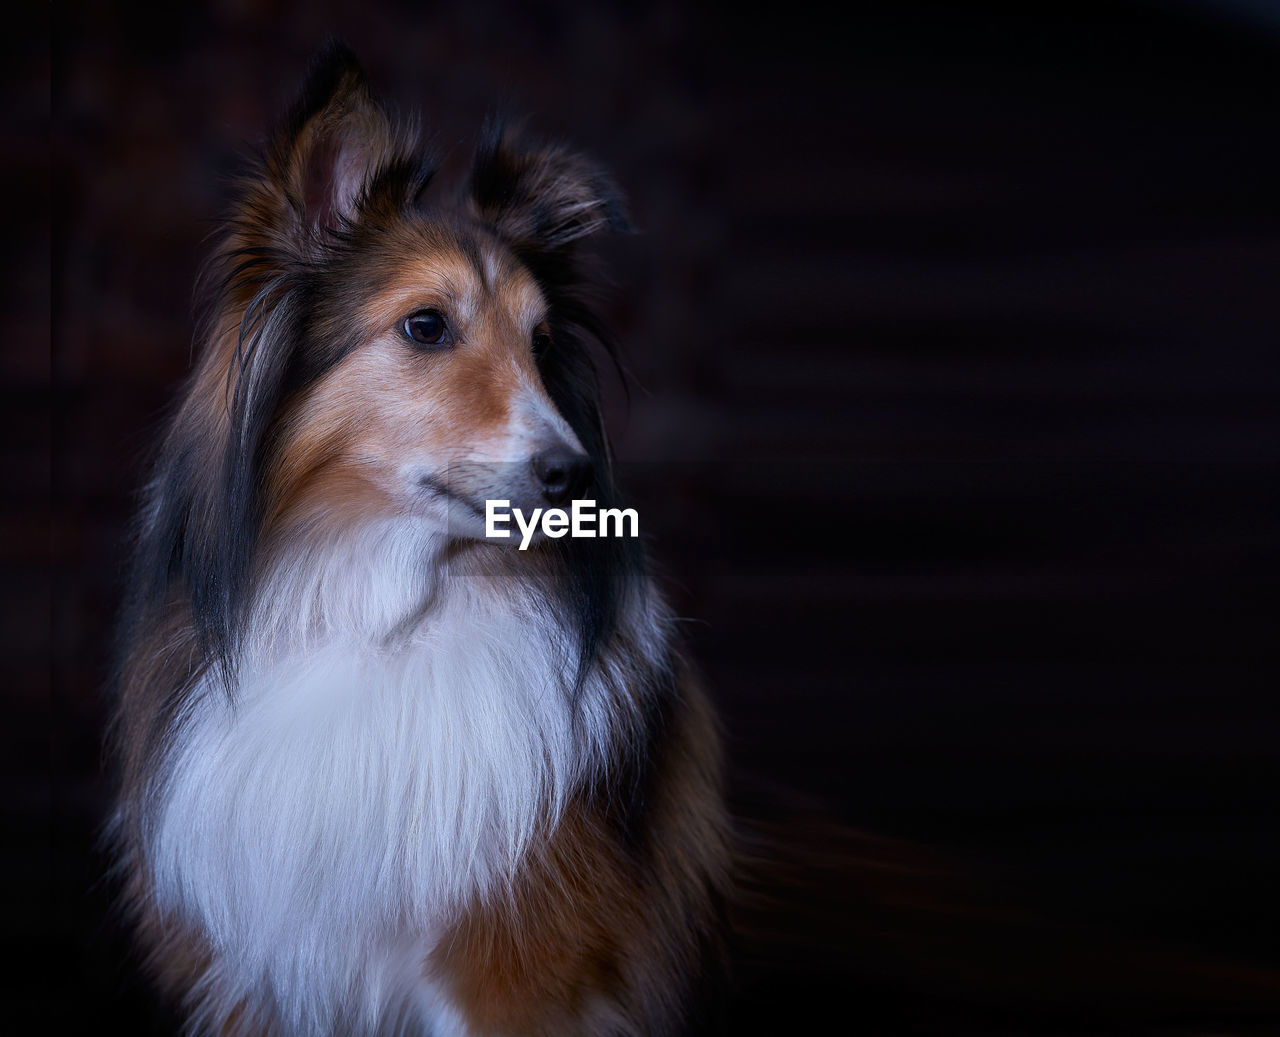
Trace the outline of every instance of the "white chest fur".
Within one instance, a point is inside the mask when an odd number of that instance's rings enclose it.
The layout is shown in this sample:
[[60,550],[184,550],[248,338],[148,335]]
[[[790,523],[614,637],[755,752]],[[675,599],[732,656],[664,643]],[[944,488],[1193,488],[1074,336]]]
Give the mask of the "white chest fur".
[[[564,634],[542,612],[524,611],[497,598],[454,594],[409,641],[381,648],[362,631],[303,638],[288,652],[260,644],[241,669],[234,707],[217,687],[193,698],[169,756],[148,845],[160,905],[195,922],[211,941],[217,960],[208,996],[227,1002],[265,991],[297,1032],[381,1029],[396,1014],[433,1001],[421,967],[450,910],[508,879],[541,826],[554,817],[579,778],[602,758],[606,732],[602,718],[572,720],[564,680],[573,663]],[[443,1023],[448,1008],[440,1003],[430,1012]]]

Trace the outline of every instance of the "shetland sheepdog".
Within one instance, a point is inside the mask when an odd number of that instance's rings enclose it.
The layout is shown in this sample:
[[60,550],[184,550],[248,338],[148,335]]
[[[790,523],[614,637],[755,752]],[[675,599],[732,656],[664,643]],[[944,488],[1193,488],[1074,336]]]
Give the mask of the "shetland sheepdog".
[[160,443],[140,511],[119,655],[113,746],[121,783],[111,831],[130,915],[158,983],[177,1001],[192,1031],[225,1034],[665,1034],[703,1026],[723,968],[722,900],[731,875],[716,719],[679,649],[638,540],[540,538],[526,551],[484,537],[483,502],[500,497],[525,510],[578,498],[619,505],[591,355],[607,336],[589,305],[591,278],[579,250],[585,238],[628,226],[616,182],[590,159],[561,147],[533,147],[497,124],[485,128],[462,189],[442,191],[415,129],[377,103],[349,50],[331,44],[239,193],[200,281],[199,358]]

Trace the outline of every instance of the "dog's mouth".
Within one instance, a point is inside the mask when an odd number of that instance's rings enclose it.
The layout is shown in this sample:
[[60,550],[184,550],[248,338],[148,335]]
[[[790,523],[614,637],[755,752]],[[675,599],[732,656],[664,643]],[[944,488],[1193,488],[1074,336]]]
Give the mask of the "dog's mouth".
[[434,476],[425,475],[420,477],[418,481],[419,485],[435,498],[451,502],[457,502],[468,508],[478,517],[483,519],[485,515],[485,508],[466,495],[452,489]]

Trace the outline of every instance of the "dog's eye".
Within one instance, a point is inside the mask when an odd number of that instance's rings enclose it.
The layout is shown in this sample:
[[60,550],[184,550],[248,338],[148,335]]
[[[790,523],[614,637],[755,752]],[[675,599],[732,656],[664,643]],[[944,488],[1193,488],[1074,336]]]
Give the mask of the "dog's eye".
[[407,337],[417,344],[432,346],[448,346],[448,330],[444,315],[435,309],[427,309],[419,312],[404,320],[403,329]]
[[532,350],[535,357],[540,358],[547,352],[551,345],[551,335],[546,329],[537,329],[532,336]]

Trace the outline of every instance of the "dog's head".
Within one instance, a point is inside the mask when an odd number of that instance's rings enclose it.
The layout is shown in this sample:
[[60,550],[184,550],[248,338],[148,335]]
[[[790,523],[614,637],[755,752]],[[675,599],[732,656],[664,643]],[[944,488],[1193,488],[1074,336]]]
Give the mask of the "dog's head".
[[[434,168],[411,125],[393,120],[374,99],[351,52],[334,44],[316,61],[305,90],[240,190],[222,239],[202,278],[201,360],[161,455],[148,522],[152,570],[183,577],[197,616],[224,630],[264,545],[389,520],[453,543],[483,538],[485,500],[502,497],[523,510],[582,496],[609,500],[608,457],[588,343],[604,334],[584,301],[576,254],[580,241],[600,231],[626,229],[624,205],[614,182],[591,160],[559,147],[525,147],[498,125],[486,127],[463,189],[446,195],[431,184]],[[483,550],[510,550],[502,540]]]
[[573,319],[577,304],[565,275],[575,243],[600,230],[625,226],[621,200],[612,182],[587,159],[562,149],[523,150],[498,128],[486,129],[463,198],[437,201],[428,190],[431,171],[412,132],[393,123],[372,97],[350,53],[336,46],[325,53],[292,116],[274,141],[260,175],[250,181],[223,255],[222,348],[210,373],[231,380],[231,432],[240,465],[254,468],[265,497],[260,504],[266,525],[350,521],[376,514],[400,514],[458,537],[483,537],[484,500],[502,498],[531,509],[589,493],[602,445],[593,434],[598,420],[565,392],[564,368],[581,364]]

